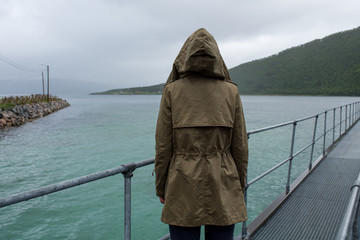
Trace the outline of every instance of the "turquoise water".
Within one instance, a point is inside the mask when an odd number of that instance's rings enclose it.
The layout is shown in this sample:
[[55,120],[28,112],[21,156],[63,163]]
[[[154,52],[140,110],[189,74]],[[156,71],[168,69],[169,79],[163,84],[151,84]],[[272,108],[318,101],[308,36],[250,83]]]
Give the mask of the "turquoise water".
[[[61,96],[70,103],[70,107],[20,127],[0,132],[0,197],[24,191],[118,166],[122,164],[152,158],[154,154],[154,135],[160,96]],[[123,175],[118,175],[1,209],[0,210],[0,239],[123,239]],[[299,97],[277,96],[242,96],[248,130],[251,130],[312,115],[328,109],[360,100],[352,97]],[[153,166],[148,166],[136,170],[132,179],[132,239],[157,239],[169,232],[167,226],[160,222],[161,205],[155,195],[154,187]],[[290,148],[291,127],[251,136],[249,140],[250,147],[249,180],[288,157]],[[271,174],[249,188],[249,215],[250,221],[268,205],[285,188],[287,169],[286,163],[278,172]],[[295,148],[300,150],[302,143],[311,141],[313,121],[299,124]],[[293,179],[307,167],[309,153],[303,153],[294,162]],[[240,233],[241,223],[236,226],[236,233]],[[316,151],[321,152],[320,144]],[[328,136],[327,143],[332,140]]]

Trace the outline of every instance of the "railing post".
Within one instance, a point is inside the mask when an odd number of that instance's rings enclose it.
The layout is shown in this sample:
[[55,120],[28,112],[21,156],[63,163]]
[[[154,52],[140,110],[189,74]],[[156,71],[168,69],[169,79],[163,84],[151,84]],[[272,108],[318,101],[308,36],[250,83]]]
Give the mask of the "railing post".
[[352,125],[352,104],[349,104],[349,129]]
[[333,111],[333,133],[332,146],[334,144],[335,138],[335,118],[336,108],[334,108]]
[[313,154],[314,148],[316,135],[317,125],[319,115],[316,115],[315,120],[314,129],[312,143],[311,153],[309,167],[309,172],[312,168],[312,166]]
[[342,131],[342,105],[340,108],[340,128],[339,133],[340,131],[339,137],[341,137],[342,133],[341,129]]
[[353,108],[352,115],[352,124],[356,123],[355,122],[355,103],[352,103]]
[[351,125],[353,125],[355,121],[354,120],[355,115],[354,117],[355,110],[354,103],[351,104],[352,108],[351,121]]
[[293,123],[293,127],[292,138],[290,152],[289,161],[289,165],[287,181],[286,189],[286,193],[287,195],[290,191],[290,184],[291,172],[292,166],[293,154],[295,139],[295,135],[297,122],[295,120]]
[[[245,239],[247,236],[247,223],[246,219],[243,223],[242,221],[242,234],[240,239]],[[247,186],[248,180],[248,174],[246,177],[246,183],[244,193],[244,198],[246,209],[248,204],[247,198],[247,194],[248,184]],[[247,137],[249,141],[250,136],[248,133],[247,136]]]
[[352,104],[349,104],[349,129],[352,125]]
[[348,121],[348,130],[351,126],[351,104],[349,104],[349,108]]
[[348,118],[347,117],[348,109],[348,105],[346,105],[345,114],[345,133],[347,130],[347,122]]
[[351,127],[353,125],[354,121],[354,105],[352,102],[351,107],[352,105],[351,109],[352,107],[351,114]]
[[127,240],[131,240],[131,178],[133,175],[133,173],[134,169],[130,169],[123,173],[124,179],[124,226],[124,239]]
[[325,111],[324,120],[324,132],[323,136],[324,134],[323,143],[323,156],[325,156],[326,142],[326,131],[327,115],[327,111]]
[[[247,223],[246,219],[243,223],[242,221],[242,234],[241,239],[245,239],[247,235]],[[247,209],[247,190],[248,186],[246,186],[245,189],[244,194],[244,198],[246,207]],[[247,177],[246,178],[247,180]]]

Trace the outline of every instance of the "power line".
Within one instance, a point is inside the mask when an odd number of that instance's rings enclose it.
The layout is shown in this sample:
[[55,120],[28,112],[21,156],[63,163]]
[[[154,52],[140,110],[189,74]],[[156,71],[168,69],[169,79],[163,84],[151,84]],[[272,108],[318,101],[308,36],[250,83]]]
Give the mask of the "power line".
[[[23,71],[35,73],[41,73],[42,75],[43,95],[44,93],[45,95],[44,82],[44,73],[45,69],[41,70],[42,69],[32,69],[21,65],[11,60],[0,54],[0,60],[12,66],[13,67]],[[49,101],[49,65],[46,65],[47,77],[47,97]],[[38,65],[42,65],[46,66],[44,64],[40,64]]]
[[0,60],[1,60],[6,63],[20,70],[28,72],[40,73],[44,71],[42,70],[37,69],[39,70],[37,70],[29,68],[26,67],[16,63],[16,62],[13,61],[0,54]]

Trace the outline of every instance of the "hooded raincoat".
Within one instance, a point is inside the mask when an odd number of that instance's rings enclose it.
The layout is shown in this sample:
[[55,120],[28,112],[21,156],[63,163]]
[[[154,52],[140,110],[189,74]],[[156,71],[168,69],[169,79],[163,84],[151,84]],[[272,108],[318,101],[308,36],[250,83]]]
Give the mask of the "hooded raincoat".
[[156,195],[165,199],[161,220],[165,223],[178,226],[188,226],[212,225],[225,226],[246,220],[247,216],[243,193],[245,188],[248,160],[248,153],[247,136],[242,106],[237,86],[231,82],[229,73],[220,53],[215,38],[204,29],[199,29],[188,38],[179,53],[175,61],[171,72],[163,91],[158,118],[156,132],[156,152],[155,161],[156,183]]

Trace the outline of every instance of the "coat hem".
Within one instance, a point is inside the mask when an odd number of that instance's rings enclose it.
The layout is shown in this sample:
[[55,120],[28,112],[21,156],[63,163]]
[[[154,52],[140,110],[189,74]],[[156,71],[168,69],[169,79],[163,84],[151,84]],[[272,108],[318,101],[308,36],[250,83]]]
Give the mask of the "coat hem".
[[215,221],[208,221],[196,222],[189,224],[190,223],[185,223],[182,221],[171,220],[167,220],[162,218],[161,221],[166,224],[170,225],[186,227],[194,227],[206,225],[223,226],[227,226],[239,223],[248,220],[248,219],[246,216],[245,218],[233,219],[233,220],[217,222]]

